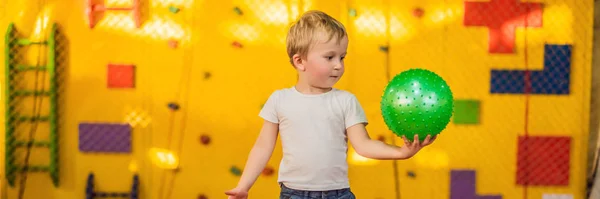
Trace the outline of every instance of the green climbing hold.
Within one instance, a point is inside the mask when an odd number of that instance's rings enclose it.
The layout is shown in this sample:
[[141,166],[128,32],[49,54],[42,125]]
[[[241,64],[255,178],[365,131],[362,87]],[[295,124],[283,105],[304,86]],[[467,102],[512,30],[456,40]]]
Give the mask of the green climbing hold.
[[349,13],[350,16],[355,17],[357,16],[357,12],[356,9],[349,9],[348,13]]
[[239,15],[243,15],[243,14],[242,10],[238,7],[234,7],[234,12]]
[[237,176],[241,176],[242,172],[242,170],[235,166],[233,166],[230,168],[230,172],[234,175]]
[[179,8],[174,6],[170,6],[169,9],[170,12],[176,14],[181,10]]
[[423,69],[410,69],[395,76],[388,84],[385,89],[380,103],[383,118],[385,123],[391,131],[399,137],[406,136],[409,141],[413,141],[414,135],[418,135],[420,141],[423,141],[427,135],[435,136],[445,129],[453,114],[453,95],[451,89],[441,77],[433,72]]

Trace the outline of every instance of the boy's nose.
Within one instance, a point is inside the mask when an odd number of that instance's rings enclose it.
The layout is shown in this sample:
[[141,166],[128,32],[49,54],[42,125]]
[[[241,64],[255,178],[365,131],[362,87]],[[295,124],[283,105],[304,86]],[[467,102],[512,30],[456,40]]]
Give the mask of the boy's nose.
[[335,63],[334,69],[336,70],[340,70],[341,69],[343,65],[341,63],[337,63],[336,65]]

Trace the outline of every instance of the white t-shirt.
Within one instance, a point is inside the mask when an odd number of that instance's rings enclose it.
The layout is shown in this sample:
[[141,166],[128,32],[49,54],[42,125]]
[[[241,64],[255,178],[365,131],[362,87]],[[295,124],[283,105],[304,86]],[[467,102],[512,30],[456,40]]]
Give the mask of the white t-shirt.
[[346,128],[359,123],[368,123],[363,109],[354,95],[346,91],[335,89],[322,94],[309,95],[298,92],[294,87],[274,91],[258,115],[268,121],[279,124],[279,129],[283,150],[283,156],[280,164],[278,181],[293,189],[319,191],[349,188],[347,156],[347,143]]

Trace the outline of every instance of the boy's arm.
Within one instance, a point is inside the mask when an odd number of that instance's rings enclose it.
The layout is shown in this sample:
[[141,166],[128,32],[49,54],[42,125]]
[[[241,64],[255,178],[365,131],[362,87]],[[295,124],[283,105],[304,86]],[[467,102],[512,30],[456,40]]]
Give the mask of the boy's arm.
[[248,191],[253,185],[256,180],[263,170],[270,158],[275,147],[279,129],[278,128],[278,124],[270,122],[265,120],[265,121],[258,137],[250,153],[241,177],[236,187],[244,191]]
[[415,141],[411,143],[404,137],[405,145],[401,147],[390,145],[387,144],[378,140],[372,140],[369,136],[363,123],[359,123],[348,128],[347,133],[349,139],[356,152],[360,155],[367,158],[384,160],[389,159],[406,159],[410,158],[416,154],[421,148],[426,146],[432,143],[435,137],[431,140],[429,136],[425,139],[423,143],[420,143],[418,138],[419,137],[415,136]]

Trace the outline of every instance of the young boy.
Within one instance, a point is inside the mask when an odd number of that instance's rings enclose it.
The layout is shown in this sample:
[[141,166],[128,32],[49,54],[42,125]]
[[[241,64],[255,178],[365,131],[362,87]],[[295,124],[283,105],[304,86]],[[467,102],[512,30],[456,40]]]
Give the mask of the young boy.
[[225,192],[229,199],[246,199],[249,191],[272,155],[278,134],[280,134],[283,151],[283,157],[280,164],[278,179],[281,189],[280,198],[303,199],[315,198],[340,199],[356,198],[350,189],[347,173],[347,143],[348,139],[359,155],[373,159],[407,159],[413,156],[423,147],[432,143],[435,138],[427,137],[422,144],[416,135],[412,144],[403,136],[405,144],[403,147],[390,146],[380,141],[370,139],[365,127],[368,123],[363,110],[356,97],[349,92],[332,88],[340,79],[344,72],[344,60],[348,44],[348,38],[344,27],[339,21],[320,11],[310,11],[303,14],[297,22],[290,27],[287,39],[287,50],[291,63],[298,72],[299,78],[295,86],[274,91],[259,114],[265,121],[245,166],[243,174],[236,188]]

